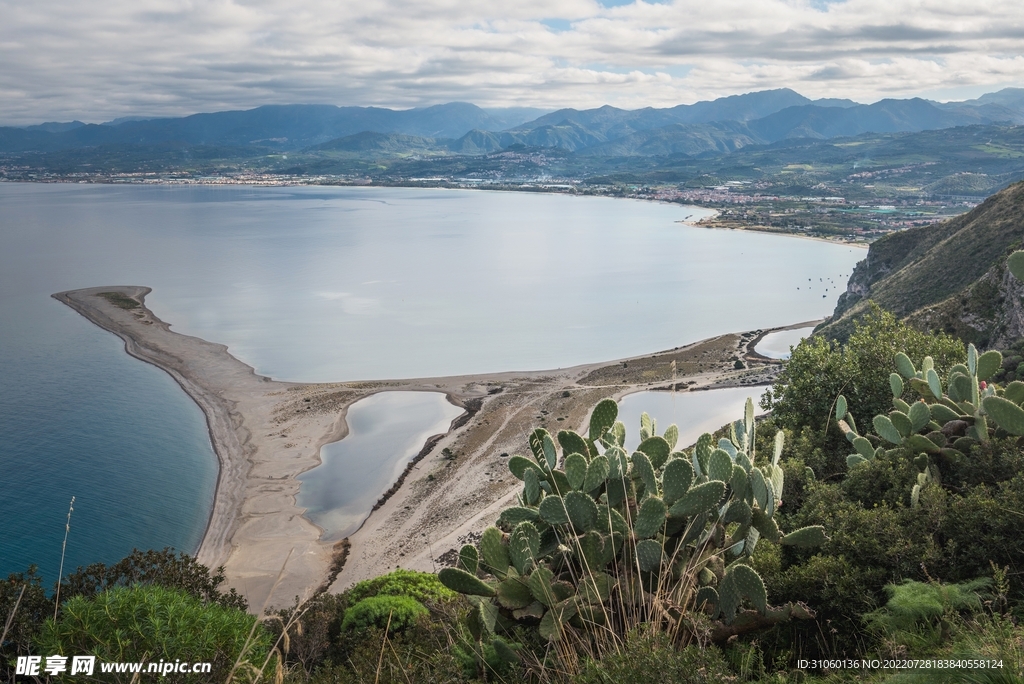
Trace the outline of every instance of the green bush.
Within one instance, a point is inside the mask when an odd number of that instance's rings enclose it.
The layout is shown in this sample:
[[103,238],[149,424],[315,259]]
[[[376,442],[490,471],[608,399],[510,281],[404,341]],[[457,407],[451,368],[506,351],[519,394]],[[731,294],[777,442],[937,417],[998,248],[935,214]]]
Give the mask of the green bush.
[[57,620],[47,619],[35,641],[36,653],[93,655],[103,662],[180,661],[212,663],[212,672],[199,678],[203,681],[224,681],[246,645],[250,632],[255,636],[243,658],[258,667],[262,666],[270,647],[268,634],[258,624],[253,632],[256,617],[240,610],[203,602],[184,592],[153,585],[118,587],[90,597],[79,596],[66,601]]
[[606,656],[600,660],[589,659],[585,661],[580,673],[568,680],[572,684],[662,684],[669,681],[675,684],[708,684],[734,680],[720,650],[714,647],[701,648],[695,645],[680,649],[674,648],[665,634],[646,634],[635,632],[629,634],[620,651]]
[[908,580],[899,585],[891,584],[885,586],[889,599],[883,608],[866,614],[864,618],[870,629],[887,638],[895,645],[914,649],[918,652],[930,646],[937,646],[948,639],[951,622],[962,612],[980,613],[982,609],[982,595],[991,585],[991,580],[983,578],[962,584],[944,584],[937,582],[920,582]]
[[406,596],[422,603],[455,599],[458,594],[444,586],[437,578],[436,574],[401,569],[397,569],[385,575],[360,582],[345,592],[351,605],[357,603],[364,599],[380,595],[389,596]]
[[420,616],[426,616],[429,611],[417,600],[408,596],[398,596],[380,595],[364,599],[351,606],[346,612],[341,626],[343,630],[365,631],[372,626],[394,632],[406,629]]

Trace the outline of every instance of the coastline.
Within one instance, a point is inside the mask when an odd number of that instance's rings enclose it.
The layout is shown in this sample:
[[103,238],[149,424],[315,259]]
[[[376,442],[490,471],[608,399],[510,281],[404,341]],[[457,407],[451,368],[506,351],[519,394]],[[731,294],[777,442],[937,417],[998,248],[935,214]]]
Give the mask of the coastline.
[[[224,566],[228,584],[247,597],[253,610],[265,604],[282,607],[328,583],[334,592],[395,567],[430,570],[437,566],[438,558],[490,524],[499,509],[516,495],[518,481],[507,472],[507,456],[526,450],[526,433],[538,425],[552,430],[583,425],[590,408],[601,398],[654,389],[690,390],[769,383],[779,363],[758,358],[752,349],[763,333],[804,324],[720,336],[653,354],[556,370],[346,383],[293,383],[267,379],[233,357],[225,346],[173,332],[144,305],[150,287],[106,286],[60,292],[52,295],[98,326],[121,337],[129,354],[166,371],[202,409],[219,464],[216,493],[197,559],[211,567]],[[346,409],[359,399],[387,390],[437,391],[467,411],[453,421],[446,434],[432,436],[391,487],[381,496],[359,529],[343,541],[323,541],[323,530],[302,516],[305,510],[296,505],[300,474],[320,464],[319,447],[347,436]],[[748,368],[737,370],[732,366],[734,357],[745,359]],[[449,449],[456,458],[442,458],[441,449]],[[281,564],[291,550],[291,559],[282,572]],[[269,594],[280,572],[278,589]]]

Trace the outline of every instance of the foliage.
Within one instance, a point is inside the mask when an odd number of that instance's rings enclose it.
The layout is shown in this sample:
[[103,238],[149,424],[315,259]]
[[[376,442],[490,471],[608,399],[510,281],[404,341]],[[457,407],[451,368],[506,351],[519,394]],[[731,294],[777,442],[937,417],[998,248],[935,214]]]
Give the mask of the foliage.
[[942,643],[949,637],[950,621],[962,612],[980,613],[982,609],[982,594],[992,583],[991,579],[982,578],[961,584],[943,584],[939,582],[922,582],[907,580],[900,584],[890,584],[885,587],[889,598],[884,607],[865,614],[864,618],[870,629],[905,647],[915,647],[919,649],[923,646]]
[[[152,585],[137,585],[130,587],[117,587],[103,591],[91,597],[77,596],[65,602],[58,620],[47,619],[35,642],[37,651],[43,653],[94,655],[101,661],[169,661],[212,662],[212,674],[203,677],[209,681],[224,681],[242,650],[257,618],[238,609],[204,602],[183,591]],[[254,643],[247,652],[249,661],[261,667],[269,648],[269,636],[257,624]]]
[[[792,356],[773,387],[766,392],[761,402],[763,408],[772,412],[776,426],[798,432],[807,427],[817,435],[826,435],[837,397],[844,394],[857,425],[868,425],[874,415],[887,409],[893,399],[888,384],[893,355],[901,351],[915,358],[931,355],[937,372],[943,373],[963,358],[963,344],[951,337],[922,333],[900,322],[891,314],[874,307],[869,314],[856,323],[855,330],[844,346],[816,336],[806,339],[793,350]],[[820,478],[825,478],[845,470],[843,459],[831,453],[829,462],[814,469]],[[819,441],[830,450],[841,444],[841,433],[832,432],[830,440]]]
[[811,617],[803,606],[768,607],[764,584],[748,562],[760,539],[797,547],[813,547],[826,539],[822,527],[810,526],[783,536],[774,520],[785,477],[778,462],[784,445],[781,432],[775,438],[772,457],[757,459],[752,403],[748,401],[744,416],[729,427],[730,437],[715,444],[711,435],[703,434],[693,451],[673,451],[679,430],[671,425],[660,437],[647,414],[641,417],[641,444],[630,457],[622,447],[626,428],[617,420],[617,403],[605,399],[593,409],[587,438],[567,430],[557,434],[562,456],[547,430],[535,429],[529,440],[534,459],[512,456],[509,470],[525,484],[517,505],[502,512],[497,526],[486,529],[478,547],[467,545],[460,552],[459,567],[442,570],[438,577],[446,586],[466,595],[474,605],[466,625],[477,641],[490,643],[491,635],[518,623],[554,644],[561,665],[573,671],[580,656],[576,644],[599,653],[616,650],[629,631],[642,624],[654,624],[676,642],[685,643],[705,633],[717,640],[797,617]]
[[371,627],[351,642],[351,647],[342,660],[332,659],[324,663],[309,676],[299,668],[293,669],[285,681],[296,684],[365,684],[373,681],[379,684],[405,684],[421,682],[435,684],[460,684],[470,681],[464,674],[463,665],[454,652],[448,626],[456,617],[445,613],[438,621],[425,618],[417,619],[405,632],[389,635],[381,628]]
[[53,614],[54,606],[53,601],[47,598],[35,566],[31,566],[26,573],[11,573],[6,580],[0,580],[0,633],[4,634],[0,642],[0,681],[14,681],[14,668],[9,666],[17,655],[30,654],[32,643],[45,619]]
[[385,575],[359,582],[345,592],[351,605],[364,599],[376,596],[401,596],[410,597],[420,602],[451,600],[459,594],[444,586],[434,573],[419,572],[399,568]]
[[61,586],[61,596],[69,598],[76,596],[91,597],[111,588],[141,584],[150,584],[180,590],[203,602],[209,602],[245,611],[248,607],[245,599],[234,590],[223,592],[218,589],[225,579],[223,568],[219,568],[213,573],[193,557],[183,553],[176,554],[169,547],[159,551],[153,550],[142,551],[135,549],[125,558],[110,566],[98,562],[79,569],[65,578]]
[[403,630],[410,626],[417,617],[427,615],[428,611],[419,601],[408,596],[379,595],[363,599],[355,604],[346,611],[341,626],[343,630],[365,631],[372,626],[393,632]]
[[664,634],[646,631],[635,631],[628,634],[620,650],[599,660],[590,659],[586,660],[580,673],[569,680],[571,684],[618,684],[624,682],[632,684],[660,684],[667,681],[676,684],[709,684],[730,680],[730,673],[720,651],[713,647],[702,648],[696,645],[690,645],[682,649],[676,649]]
[[[910,503],[917,507],[924,487],[941,485],[943,470],[953,469],[970,455],[974,447],[997,436],[1024,435],[1024,382],[1014,382],[1005,388],[985,383],[1001,366],[1001,353],[993,350],[979,355],[973,344],[968,347],[966,363],[951,367],[945,389],[929,355],[924,358],[919,371],[908,356],[899,351],[894,357],[898,373],[891,373],[889,380],[894,410],[885,415],[876,415],[871,423],[877,434],[858,435],[856,423],[847,423],[846,398],[838,397],[836,413],[838,425],[857,452],[846,457],[851,472],[884,456],[891,462],[904,455],[916,468],[916,481],[910,489]],[[903,400],[908,384],[919,397],[911,405]]]

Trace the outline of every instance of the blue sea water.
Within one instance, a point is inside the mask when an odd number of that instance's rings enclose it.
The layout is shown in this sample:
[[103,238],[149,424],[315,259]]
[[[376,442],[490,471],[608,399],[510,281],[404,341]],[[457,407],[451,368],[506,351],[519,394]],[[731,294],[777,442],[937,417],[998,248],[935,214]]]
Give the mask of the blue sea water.
[[0,573],[21,570],[34,561],[49,579],[55,577],[69,498],[78,496],[68,547],[68,565],[117,560],[133,546],[194,549],[203,534],[217,471],[201,413],[165,374],[125,355],[118,340],[48,297],[59,290],[110,284],[150,285],[149,306],[174,329],[227,345],[231,352],[263,374],[284,380],[321,381],[415,377],[570,366],[669,348],[724,332],[769,327],[828,315],[838,294],[798,286],[847,276],[864,250],[817,242],[684,226],[678,221],[703,209],[625,200],[517,193],[367,188],[286,188],[12,184],[0,186]]

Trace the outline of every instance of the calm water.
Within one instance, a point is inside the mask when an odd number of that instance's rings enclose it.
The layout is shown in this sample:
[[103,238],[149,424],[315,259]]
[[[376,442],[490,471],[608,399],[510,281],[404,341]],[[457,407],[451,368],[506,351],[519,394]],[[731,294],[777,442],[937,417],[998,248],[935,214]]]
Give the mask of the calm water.
[[58,290],[107,284],[139,284],[154,287],[148,303],[175,330],[221,343],[262,373],[281,379],[319,381],[406,377],[565,366],[669,348],[723,332],[760,328],[823,316],[833,309],[835,297],[797,286],[847,275],[864,251],[819,242],[687,227],[675,222],[700,210],[679,206],[597,198],[489,192],[356,188],[275,188],[0,184],[0,511],[0,574],[37,562],[53,578],[70,494],[78,495],[69,548],[69,564],[117,560],[133,546],[194,548],[202,533],[216,474],[201,414],[166,375],[125,355],[118,341],[48,297]]
[[776,359],[789,359],[791,354],[791,347],[795,347],[802,340],[812,333],[813,327],[785,330],[766,334],[753,350],[766,357]]
[[397,480],[410,460],[416,456],[431,435],[446,433],[452,421],[464,411],[450,404],[443,394],[432,392],[383,392],[355,402],[349,409],[346,417],[350,432],[343,440],[321,448],[322,464],[298,477],[302,482],[297,504],[307,508],[307,517],[326,530],[330,539],[340,539],[356,531],[378,498]]
[[753,400],[756,414],[762,413],[758,403],[766,387],[739,387],[679,393],[656,391],[639,392],[627,395],[619,402],[619,418],[626,427],[626,448],[632,450],[639,445],[640,416],[644,411],[657,421],[656,432],[661,435],[669,425],[675,423],[679,430],[678,449],[694,444],[705,431],[711,433],[728,423],[742,418],[747,397]]

